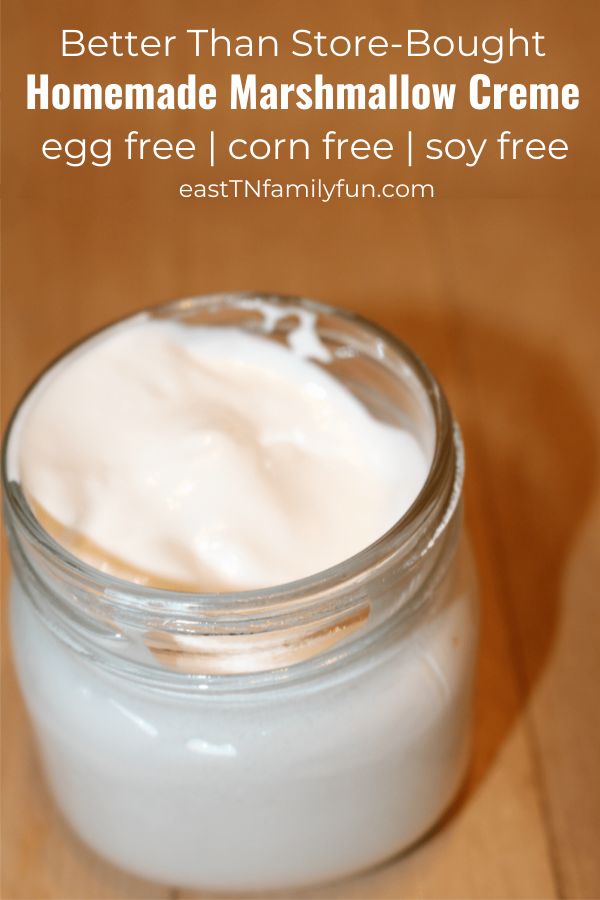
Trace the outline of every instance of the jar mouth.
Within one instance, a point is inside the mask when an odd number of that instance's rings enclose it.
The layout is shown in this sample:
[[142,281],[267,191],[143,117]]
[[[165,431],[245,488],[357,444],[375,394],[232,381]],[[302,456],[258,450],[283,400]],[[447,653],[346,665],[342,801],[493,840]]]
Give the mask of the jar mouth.
[[[12,415],[5,433],[2,450],[2,480],[7,506],[24,533],[43,557],[57,564],[79,583],[98,593],[117,610],[143,614],[143,607],[167,610],[173,615],[225,618],[249,611],[260,612],[261,617],[276,613],[279,608],[309,607],[312,601],[319,604],[345,587],[358,586],[367,573],[370,579],[394,560],[397,564],[413,565],[418,558],[431,550],[442,535],[460,500],[464,471],[464,453],[459,429],[453,419],[444,393],[430,370],[410,347],[383,328],[352,312],[305,298],[257,292],[232,292],[187,297],[149,308],[103,327],[70,347],[46,367],[25,392]],[[429,405],[434,429],[433,452],[427,476],[418,494],[406,512],[379,538],[350,557],[328,568],[296,580],[263,588],[228,592],[181,591],[143,585],[106,573],[77,557],[55,539],[38,521],[17,480],[10,478],[9,457],[17,419],[25,404],[46,374],[58,363],[79,347],[113,327],[130,322],[139,315],[172,316],[194,309],[202,310],[218,304],[234,308],[259,301],[273,306],[304,309],[317,315],[328,315],[350,322],[402,359],[418,382]],[[425,529],[428,536],[419,549],[414,547],[414,537]]]

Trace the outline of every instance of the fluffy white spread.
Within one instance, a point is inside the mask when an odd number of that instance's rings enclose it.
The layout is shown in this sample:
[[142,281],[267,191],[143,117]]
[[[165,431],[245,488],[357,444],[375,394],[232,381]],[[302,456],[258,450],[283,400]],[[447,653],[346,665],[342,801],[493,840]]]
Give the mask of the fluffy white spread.
[[43,525],[71,552],[100,569],[139,583],[197,591],[231,591],[271,586],[313,574],[352,556],[385,533],[413,502],[427,477],[427,456],[410,432],[378,421],[339,380],[305,354],[319,357],[317,341],[304,320],[286,345],[235,328],[187,325],[168,320],[138,317],[123,326],[111,329],[70,354],[43,378],[21,411],[22,420],[14,431],[14,467],[28,499]]

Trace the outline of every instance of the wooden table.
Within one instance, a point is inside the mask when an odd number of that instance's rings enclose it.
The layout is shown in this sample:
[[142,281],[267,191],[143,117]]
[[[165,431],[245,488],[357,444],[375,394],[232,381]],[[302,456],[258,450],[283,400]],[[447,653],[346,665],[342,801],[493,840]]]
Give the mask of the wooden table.
[[[40,161],[35,144],[44,132],[74,128],[75,118],[36,118],[22,112],[24,71],[66,72],[54,64],[48,36],[62,23],[99,32],[133,26],[146,33],[181,29],[199,17],[186,2],[115,4],[45,4],[38,1],[12,5],[9,13],[7,111],[10,121],[5,239],[4,318],[4,421],[28,381],[64,346],[117,316],[167,298],[222,289],[263,288],[312,296],[365,313],[411,343],[441,379],[465,434],[468,460],[467,513],[480,573],[483,617],[472,767],[464,793],[446,821],[428,840],[408,855],[352,881],[294,895],[307,899],[596,897],[600,895],[599,536],[600,530],[598,360],[599,356],[597,183],[593,162],[598,130],[591,108],[579,119],[560,120],[578,149],[566,168],[486,170],[471,180],[447,170],[444,197],[428,203],[216,201],[209,207],[183,201],[176,193],[184,169],[115,165],[110,172],[57,170]],[[190,893],[140,882],[102,863],[79,843],[56,813],[44,785],[7,651],[3,660],[3,896],[6,900],[192,897]],[[592,4],[546,4],[536,16],[562,49],[557,59],[595,92]],[[400,15],[391,3],[344,5],[336,1],[325,12],[313,1],[294,17],[347,32],[390,30]],[[246,4],[210,4],[202,20],[240,31],[254,27]],[[292,6],[261,2],[252,11],[272,29],[289,27]],[[501,26],[477,4],[460,4],[455,30],[472,20],[472,30]],[[431,13],[412,2],[403,9],[414,25],[422,16],[451,31],[451,12]],[[509,2],[501,21],[535,26],[536,15]],[[168,124],[168,133],[186,130],[176,118]],[[83,129],[99,129],[88,116]]]

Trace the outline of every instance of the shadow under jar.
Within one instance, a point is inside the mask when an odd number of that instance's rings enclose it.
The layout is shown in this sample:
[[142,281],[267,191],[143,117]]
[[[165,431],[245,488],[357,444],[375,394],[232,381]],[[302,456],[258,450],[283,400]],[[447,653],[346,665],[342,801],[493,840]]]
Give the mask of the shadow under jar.
[[[106,859],[146,878],[190,888],[253,890],[299,886],[342,877],[380,862],[412,844],[434,824],[454,797],[466,769],[477,623],[476,599],[468,553],[461,535],[462,443],[443,394],[430,372],[407,347],[382,330],[353,315],[306,300],[230,293],[189,299],[150,310],[148,314],[206,326],[232,326],[284,343],[301,315],[309,315],[330,359],[325,365],[380,420],[411,430],[429,459],[428,479],[407,513],[381,538],[338,566],[286,585],[236,593],[185,593],[144,587],[103,573],[72,556],[41,527],[12,472],[11,457],[17,452],[20,416],[38,388],[37,382],[17,409],[6,438],[3,476],[13,570],[12,637],[18,676],[37,737],[43,765],[56,802],[78,835]],[[264,306],[275,308],[276,316],[264,316]]]

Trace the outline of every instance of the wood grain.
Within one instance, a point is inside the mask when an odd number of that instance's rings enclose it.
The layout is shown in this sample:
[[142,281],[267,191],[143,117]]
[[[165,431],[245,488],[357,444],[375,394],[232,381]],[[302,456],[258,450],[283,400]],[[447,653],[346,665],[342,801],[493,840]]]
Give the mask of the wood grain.
[[[114,166],[108,179],[95,172],[64,173],[40,162],[34,144],[48,124],[23,113],[23,71],[58,71],[49,38],[62,23],[99,32],[131,27],[146,33],[183,29],[200,16],[194,3],[129,3],[47,4],[28,0],[7,5],[7,170],[3,294],[3,422],[32,376],[68,344],[119,315],[172,297],[215,290],[259,287],[317,297],[367,314],[411,343],[441,378],[465,433],[468,460],[467,510],[481,581],[483,622],[472,767],[466,788],[449,816],[428,840],[407,855],[351,881],[293,895],[298,898],[361,900],[385,898],[591,898],[600,896],[599,556],[600,512],[598,449],[600,439],[597,180],[590,147],[597,146],[598,128],[592,110],[564,124],[578,149],[573,167],[562,170],[484,172],[472,189],[460,175],[447,172],[447,199],[403,206],[345,201],[329,205],[218,201],[208,208],[186,204],[175,192],[182,172],[155,166]],[[200,897],[168,886],[149,885],[109,867],[81,846],[57,814],[46,791],[11,665],[6,626],[3,630],[3,897],[7,900],[60,900]],[[493,30],[510,22],[544,29],[557,39],[557,66],[592,88],[592,3],[531,5],[525,10],[515,2],[506,3],[501,18],[475,2],[449,7],[416,3],[302,4],[203,3],[202,19],[236,31],[285,29],[293,16],[325,30],[380,31],[426,19],[439,29]],[[184,134],[188,123],[174,117],[168,130]]]

